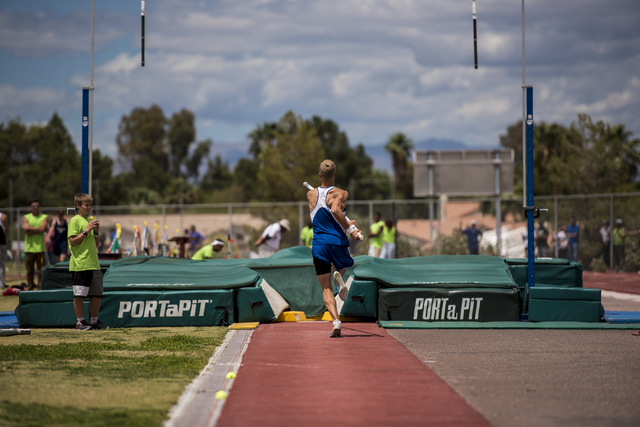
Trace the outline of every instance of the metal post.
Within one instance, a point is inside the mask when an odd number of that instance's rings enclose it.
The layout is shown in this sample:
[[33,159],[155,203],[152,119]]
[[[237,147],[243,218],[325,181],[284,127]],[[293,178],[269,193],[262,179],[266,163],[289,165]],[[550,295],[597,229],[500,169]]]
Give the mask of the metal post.
[[179,193],[180,213],[180,230],[179,232],[181,235],[184,231],[184,215],[183,194],[183,180],[181,177],[179,187]]
[[[11,252],[11,255],[14,260],[15,265],[15,259],[13,255],[13,228],[14,224],[13,219],[14,214],[13,213],[13,179],[9,177],[9,205],[10,209],[9,212],[9,248]],[[4,256],[7,254],[1,254]]]
[[501,192],[500,181],[500,168],[501,162],[500,155],[500,151],[496,150],[494,163],[495,167],[495,180],[496,202],[496,228],[497,246],[497,250],[498,256],[502,256],[501,247],[501,200],[500,196]]
[[89,156],[89,102],[89,88],[84,86],[82,93],[82,155],[81,178],[81,192],[87,194],[89,193],[89,184],[90,170],[89,163],[90,165]]
[[442,212],[442,203],[440,199],[438,202],[438,229],[437,250],[437,254],[440,255],[441,253],[441,232]]
[[[527,111],[526,132],[527,142],[526,147],[527,169],[527,178],[526,182],[527,194],[527,208],[534,208],[533,177],[533,89],[530,85],[526,90]],[[535,287],[535,272],[534,253],[535,249],[534,242],[534,209],[527,209],[528,245],[528,287]]]
[[371,201],[370,200],[368,204],[369,208],[369,228],[373,223],[373,202]]
[[233,229],[232,216],[233,216],[232,211],[232,204],[228,204],[228,218],[229,222],[228,235],[228,253],[230,256],[231,252],[231,244],[230,240],[232,240],[233,233]]
[[430,246],[433,247],[434,241],[434,227],[433,223],[434,213],[434,202],[433,198],[434,196],[433,173],[433,154],[428,152],[428,169],[429,191],[429,207],[430,229]]
[[[558,230],[558,196],[554,196],[554,235],[557,236]],[[555,255],[554,253],[555,258],[558,258],[559,254],[559,243],[557,237],[555,240]]]
[[91,64],[90,71],[89,106],[89,153],[88,160],[89,164],[88,169],[88,190],[87,194],[92,195],[92,163],[93,141],[93,100],[94,78],[94,39],[95,17],[95,0],[92,0],[91,36]]
[[20,208],[18,208],[17,211],[16,225],[17,233],[17,254],[16,261],[17,259],[18,276],[21,276],[21,251],[20,238],[21,240],[20,231],[21,223],[20,221],[21,217]]
[[166,224],[166,205],[163,204],[162,207],[162,220],[163,228]]
[[527,169],[526,152],[526,99],[525,76],[525,27],[524,12],[525,14],[524,0],[521,0],[522,4],[522,157],[523,179],[523,207],[526,207],[527,199],[526,173]]
[[610,194],[610,234],[609,241],[610,249],[609,247],[610,253],[610,265],[609,267],[611,272],[613,272],[614,265],[613,250],[613,233],[612,233],[614,225],[614,211],[613,194]]
[[477,44],[477,38],[476,23],[477,19],[476,8],[476,4],[475,0],[472,0],[472,5],[473,27],[473,31],[474,53],[474,68],[478,70],[478,65]]

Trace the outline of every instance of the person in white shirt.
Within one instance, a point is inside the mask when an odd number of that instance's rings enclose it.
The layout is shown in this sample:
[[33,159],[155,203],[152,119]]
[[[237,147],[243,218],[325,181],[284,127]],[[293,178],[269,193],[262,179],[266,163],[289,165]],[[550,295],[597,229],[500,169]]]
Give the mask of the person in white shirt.
[[255,244],[258,249],[259,258],[266,258],[276,253],[279,249],[283,232],[291,231],[290,223],[287,219],[283,219],[278,222],[267,226],[260,237]]

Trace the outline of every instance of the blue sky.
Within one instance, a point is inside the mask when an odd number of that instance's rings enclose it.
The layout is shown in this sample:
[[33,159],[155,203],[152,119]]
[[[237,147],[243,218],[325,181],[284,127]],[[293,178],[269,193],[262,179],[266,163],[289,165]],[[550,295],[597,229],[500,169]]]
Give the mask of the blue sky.
[[[376,153],[392,133],[402,131],[417,143],[431,139],[457,141],[471,147],[497,146],[500,133],[521,117],[521,1],[477,0],[479,70],[473,70],[471,0],[246,0],[240,1],[150,0],[146,1],[146,67],[140,67],[140,2],[129,0],[96,0],[94,124],[94,146],[113,157],[117,154],[115,139],[120,118],[136,107],[159,104],[168,116],[184,107],[196,113],[198,140],[212,138],[214,151],[230,159],[247,152],[247,135],[258,123],[277,120],[289,109],[306,118],[316,114],[336,121],[354,144],[361,142]],[[640,25],[640,3],[636,0],[526,0],[526,82],[533,85],[535,119],[570,124],[582,112],[590,114],[593,119],[623,124],[640,138]],[[89,85],[91,0],[28,1],[0,0],[0,121],[19,117],[26,123],[47,121],[55,111],[62,116],[77,145],[81,134],[81,87]],[[385,160],[376,158],[379,168]]]

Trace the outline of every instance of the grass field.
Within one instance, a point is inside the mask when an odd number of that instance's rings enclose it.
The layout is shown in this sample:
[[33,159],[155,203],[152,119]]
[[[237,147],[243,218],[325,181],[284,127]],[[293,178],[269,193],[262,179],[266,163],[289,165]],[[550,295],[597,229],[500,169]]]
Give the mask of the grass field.
[[[147,328],[115,329],[83,332],[70,329],[31,329],[31,335],[23,335],[0,337],[0,426],[161,426],[168,412],[191,381],[202,369],[224,338],[228,327],[184,328]],[[0,311],[13,311],[18,303],[18,297],[0,297]]]

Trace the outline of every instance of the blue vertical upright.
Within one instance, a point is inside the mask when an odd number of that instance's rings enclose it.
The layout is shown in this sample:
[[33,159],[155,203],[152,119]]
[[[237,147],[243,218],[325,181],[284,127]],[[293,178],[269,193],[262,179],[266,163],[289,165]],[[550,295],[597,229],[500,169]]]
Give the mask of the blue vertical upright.
[[529,287],[535,287],[534,255],[535,247],[534,242],[535,238],[534,231],[534,214],[537,210],[534,207],[533,178],[533,88],[529,85],[526,89],[526,165],[527,170],[526,177],[527,199],[526,201],[528,209],[526,210],[527,214],[528,248],[528,283]]
[[84,87],[82,94],[82,156],[81,179],[81,192],[87,194],[88,194],[89,172],[89,88]]

